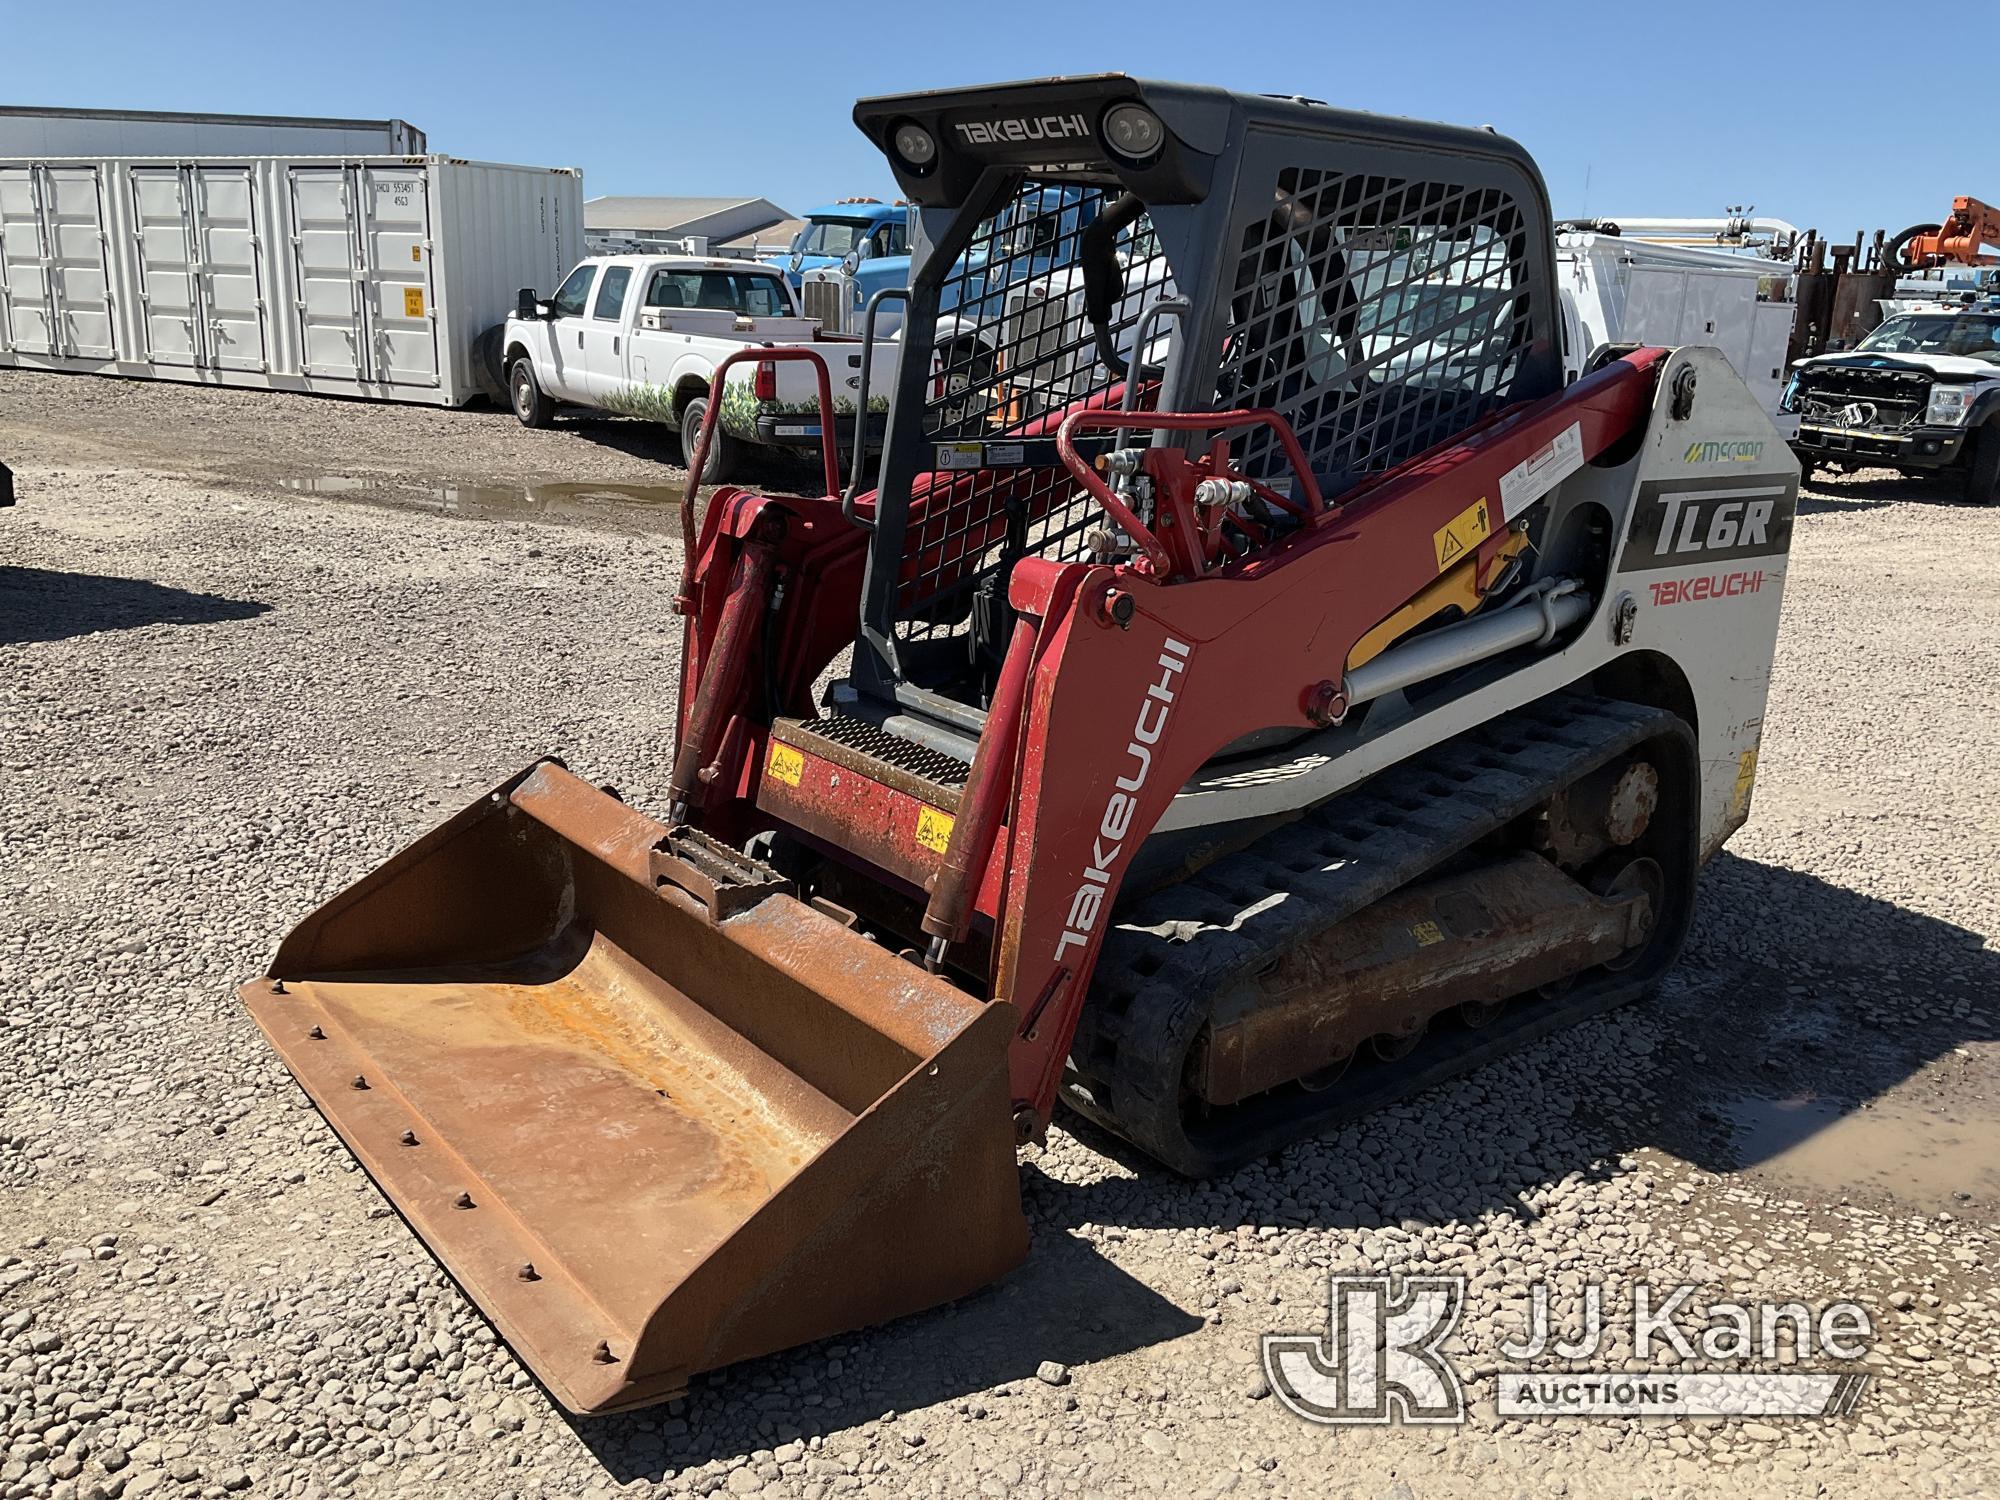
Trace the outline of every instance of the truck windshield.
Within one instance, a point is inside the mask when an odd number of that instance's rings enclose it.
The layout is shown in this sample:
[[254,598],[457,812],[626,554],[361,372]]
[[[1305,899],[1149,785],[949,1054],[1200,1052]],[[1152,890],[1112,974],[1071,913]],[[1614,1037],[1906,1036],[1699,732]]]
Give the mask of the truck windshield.
[[730,271],[661,269],[655,272],[648,286],[645,306],[653,308],[687,308],[730,312],[755,317],[788,316],[792,312],[783,281],[778,275]]
[[1938,354],[1964,356],[2000,365],[2000,316],[1977,316],[1942,314],[1920,314],[1895,317],[1886,321],[1859,342],[1857,352]]
[[867,239],[871,226],[868,220],[814,220],[800,235],[793,248],[800,253],[842,258]]

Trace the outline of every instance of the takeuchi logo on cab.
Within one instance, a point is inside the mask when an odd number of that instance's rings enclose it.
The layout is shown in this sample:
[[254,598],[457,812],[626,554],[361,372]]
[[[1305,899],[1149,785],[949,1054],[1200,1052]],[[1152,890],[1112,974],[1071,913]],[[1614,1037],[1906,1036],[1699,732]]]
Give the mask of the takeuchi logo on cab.
[[1753,462],[1761,457],[1765,444],[1761,441],[1698,441],[1690,444],[1684,455],[1684,462],[1695,464],[1734,462],[1742,463]]

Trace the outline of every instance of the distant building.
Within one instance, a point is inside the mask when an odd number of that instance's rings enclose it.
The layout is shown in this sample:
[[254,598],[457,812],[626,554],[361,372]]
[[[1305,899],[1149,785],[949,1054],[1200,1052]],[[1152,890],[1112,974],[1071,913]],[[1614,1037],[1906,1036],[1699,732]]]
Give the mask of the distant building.
[[733,255],[751,256],[786,250],[800,231],[807,227],[806,221],[787,217],[775,224],[711,247],[712,252]]
[[695,240],[709,253],[740,241],[745,251],[754,237],[761,247],[771,245],[780,225],[787,225],[774,247],[786,245],[796,228],[786,211],[764,198],[606,196],[585,200],[585,245],[592,253],[679,248],[682,241]]

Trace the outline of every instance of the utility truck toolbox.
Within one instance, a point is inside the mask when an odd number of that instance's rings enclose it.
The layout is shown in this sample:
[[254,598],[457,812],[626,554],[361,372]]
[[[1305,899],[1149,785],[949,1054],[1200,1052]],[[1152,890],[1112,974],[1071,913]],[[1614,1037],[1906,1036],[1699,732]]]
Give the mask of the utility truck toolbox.
[[[854,117],[921,212],[877,487],[798,498],[724,486],[684,508],[683,671],[667,796],[643,811],[549,760],[526,767],[305,920],[241,996],[328,1120],[529,1366],[576,1411],[656,1401],[709,1368],[956,1298],[1004,1273],[1030,1250],[1014,1157],[1065,1104],[1183,1174],[1222,1172],[1649,991],[1678,957],[1703,863],[1748,817],[1796,500],[1798,462],[1719,350],[1642,348],[1564,380],[1547,193],[1524,149],[1490,132],[1361,115],[1306,102],[1102,75],[862,100]],[[964,280],[1031,255],[1074,272],[1079,295],[997,296]],[[783,352],[816,378],[811,343]]]

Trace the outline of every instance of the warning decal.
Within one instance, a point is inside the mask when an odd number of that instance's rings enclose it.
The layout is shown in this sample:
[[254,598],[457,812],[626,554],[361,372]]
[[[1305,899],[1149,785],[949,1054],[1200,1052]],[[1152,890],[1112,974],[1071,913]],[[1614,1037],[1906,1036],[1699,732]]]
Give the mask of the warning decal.
[[1492,534],[1492,521],[1488,499],[1483,497],[1434,533],[1434,546],[1438,571],[1442,572],[1460,561],[1480,543]]
[[425,313],[424,292],[419,288],[405,288],[404,295],[405,316],[411,318],[422,318]]
[[1741,753],[1732,801],[1732,815],[1739,818],[1746,815],[1754,783],[1758,758],[1758,749],[1754,747]]
[[946,851],[955,822],[952,816],[928,806],[922,806],[919,811],[916,827],[916,840],[921,846],[939,853]]
[[802,752],[792,747],[775,741],[771,744],[767,764],[767,775],[792,787],[799,787],[802,778],[804,759]]

